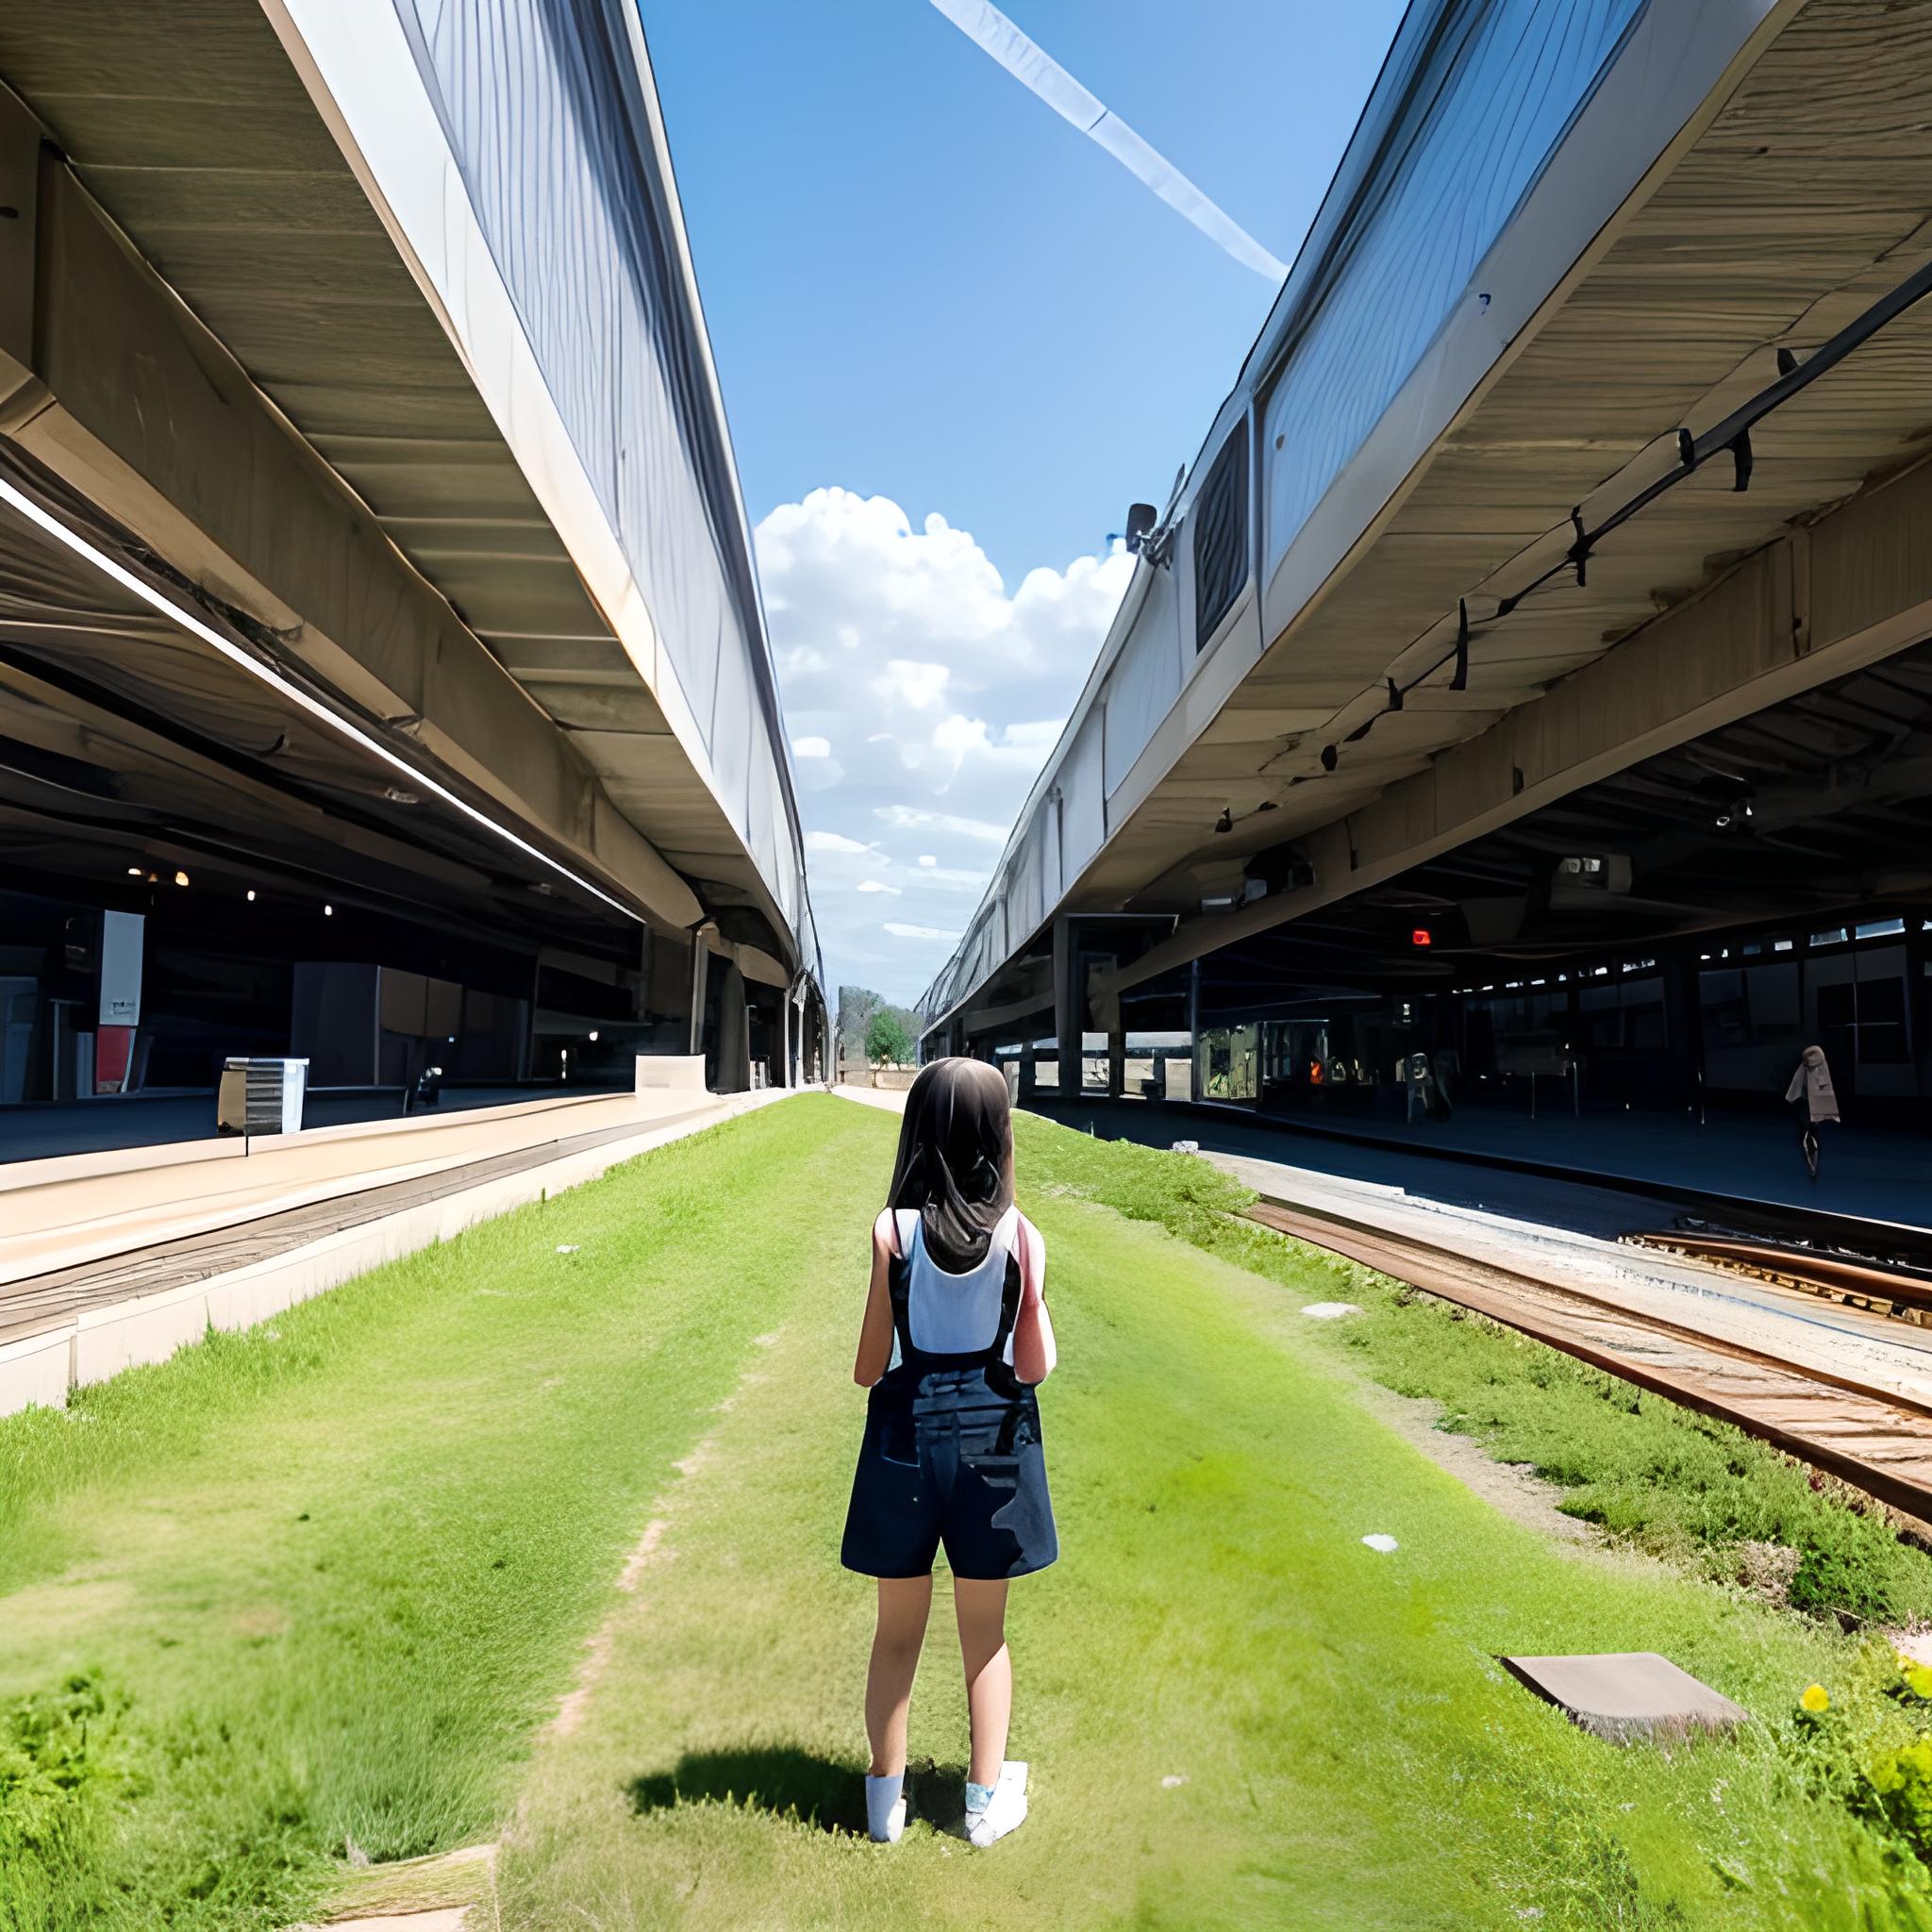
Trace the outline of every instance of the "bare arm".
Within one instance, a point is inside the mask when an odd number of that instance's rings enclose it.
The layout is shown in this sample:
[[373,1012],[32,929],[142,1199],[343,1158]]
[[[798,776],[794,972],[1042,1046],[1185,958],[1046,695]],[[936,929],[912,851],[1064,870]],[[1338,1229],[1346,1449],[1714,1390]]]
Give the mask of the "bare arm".
[[1050,1316],[1043,1296],[1045,1248],[1042,1235],[1024,1215],[1020,1223],[1021,1304],[1012,1333],[1014,1373],[1023,1383],[1036,1384],[1044,1380],[1056,1365],[1057,1350]]
[[870,1283],[853,1376],[858,1386],[869,1388],[886,1373],[891,1359],[893,1324],[889,1281],[890,1263],[896,1252],[896,1227],[891,1209],[882,1211],[873,1228]]

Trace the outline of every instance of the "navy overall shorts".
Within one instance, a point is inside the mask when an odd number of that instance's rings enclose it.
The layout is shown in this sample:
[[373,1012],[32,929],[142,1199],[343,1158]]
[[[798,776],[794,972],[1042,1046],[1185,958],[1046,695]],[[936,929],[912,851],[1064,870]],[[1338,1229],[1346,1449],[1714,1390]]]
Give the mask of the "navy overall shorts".
[[908,1314],[909,1254],[891,1257],[889,1275],[898,1359],[872,1389],[842,1544],[841,1561],[849,1570],[882,1578],[928,1575],[941,1542],[955,1576],[988,1580],[1023,1575],[1055,1562],[1058,1547],[1048,1491],[1036,1391],[1018,1379],[1005,1357],[1021,1299],[1018,1258],[1008,1254],[997,1331],[989,1347],[965,1354],[929,1354],[914,1346]]

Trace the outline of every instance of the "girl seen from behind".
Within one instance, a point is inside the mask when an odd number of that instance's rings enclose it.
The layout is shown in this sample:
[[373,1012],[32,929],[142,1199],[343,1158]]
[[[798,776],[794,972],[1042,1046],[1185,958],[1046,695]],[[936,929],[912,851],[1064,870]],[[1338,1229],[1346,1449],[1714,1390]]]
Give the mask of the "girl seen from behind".
[[942,1543],[951,1571],[972,1728],[964,1824],[974,1845],[991,1845],[1026,1817],[1025,1764],[1005,1759],[1012,1679],[1003,1624],[1009,1580],[1053,1563],[1058,1554],[1034,1389],[1053,1369],[1056,1344],[1043,1297],[1044,1241],[1014,1204],[1012,1132],[1007,1081],[992,1064],[953,1058],[925,1066],[908,1093],[888,1202],[873,1227],[871,1281],[854,1374],[871,1394],[841,1551],[845,1567],[878,1579],[878,1613],[865,1700],[872,1759],[866,1785],[869,1831],[876,1841],[897,1841],[907,1816],[905,1782],[908,1701],[929,1611],[934,1557]]

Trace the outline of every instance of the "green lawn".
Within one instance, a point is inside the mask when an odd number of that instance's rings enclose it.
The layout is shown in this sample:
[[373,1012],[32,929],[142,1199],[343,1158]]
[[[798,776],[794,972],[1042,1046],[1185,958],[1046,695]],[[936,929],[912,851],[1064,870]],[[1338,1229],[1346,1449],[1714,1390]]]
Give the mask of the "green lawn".
[[[1837,1802],[1828,1731],[1795,1715],[1798,1691],[1865,1669],[1838,1630],[1631,1556],[1564,1550],[1502,1518],[1372,1418],[1351,1350],[1295,1312],[1336,1287],[1328,1268],[1283,1243],[1239,1269],[1153,1224],[1214,1240],[1212,1208],[1184,1201],[1194,1166],[1022,1122],[1022,1197],[1046,1231],[1062,1367],[1041,1397],[1065,1557],[1014,1590],[1015,1754],[1034,1763],[1035,1813],[1020,1835],[984,1855],[922,1822],[890,1851],[855,1837],[870,1588],[835,1560],[862,1397],[849,1383],[867,1226],[890,1165],[894,1121],[840,1100],[809,1096],[756,1113],[284,1315],[89,1393],[71,1415],[0,1422],[0,1698],[30,1699],[0,1732],[0,1928],[275,1926],[300,1915],[350,1843],[383,1860],[500,1836],[506,1928],[939,1926],[1932,1927],[1922,1870]],[[1621,1753],[1576,1733],[1503,1675],[1498,1651],[1660,1648],[1759,1714],[1737,1742]],[[965,1703],[942,1595],[913,1713],[927,1812],[957,1807]],[[601,1629],[600,1676],[569,1735],[538,1737]],[[616,1577],[652,1521],[664,1524],[628,1591]]]
[[88,1671],[126,1710],[110,1737],[93,1721],[94,1821],[40,1857],[6,1829],[27,1801],[0,1802],[0,1928],[275,1926],[289,1923],[350,1841],[380,1861],[494,1836],[514,1797],[533,1730],[554,1707],[641,1524],[762,1335],[850,1255],[853,1219],[879,1130],[854,1107],[827,1102],[822,1113],[773,1108],[665,1148],[593,1185],[490,1224],[280,1316],[83,1393],[70,1411],[0,1422],[0,1698],[56,1690],[69,1673]]

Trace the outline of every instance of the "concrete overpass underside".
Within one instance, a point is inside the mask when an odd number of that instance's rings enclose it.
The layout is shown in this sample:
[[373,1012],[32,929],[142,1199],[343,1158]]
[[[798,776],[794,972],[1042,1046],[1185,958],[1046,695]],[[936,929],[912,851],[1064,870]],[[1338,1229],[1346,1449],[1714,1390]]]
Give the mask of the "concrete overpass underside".
[[[567,374],[526,337],[506,234],[477,240],[457,128],[404,164],[358,139],[373,109],[345,92],[328,33],[397,35],[396,81],[424,127],[450,109],[429,45],[412,58],[406,15],[387,5],[306,10],[225,0],[163,9],[114,0],[13,7],[0,20],[0,886],[25,906],[0,973],[14,1000],[0,1027],[0,1101],[68,1097],[69,1075],[45,1064],[46,1002],[88,1007],[93,988],[56,982],[45,935],[108,909],[134,913],[185,944],[189,905],[214,953],[249,948],[233,923],[256,906],[278,965],[347,957],[459,979],[466,947],[497,998],[520,998],[533,1038],[595,1039],[682,1052],[703,1035],[727,1086],[762,1057],[777,1078],[801,1038],[822,1037],[823,1007],[782,726],[731,461],[641,44],[592,40],[569,51],[625,112],[655,255],[595,261],[558,218],[552,281],[611,314],[653,308],[658,359],[681,403],[674,433],[607,398],[633,473],[627,510],[583,458],[550,396]],[[408,212],[430,201],[445,212],[447,258],[468,233],[475,298],[459,306]],[[696,590],[641,554],[634,534],[661,511],[691,532]],[[491,1077],[529,1074],[526,1049]],[[274,1048],[259,1014],[245,1044]],[[91,947],[69,938],[82,981]]]
[[[1337,984],[1335,947],[1364,972],[1427,915],[1469,945],[1465,903],[1536,899],[1562,857],[1631,855],[1637,884],[1592,934],[1686,932],[1928,889],[1916,862],[1926,823],[1922,645],[1932,630],[1932,236],[1924,102],[1932,87],[1932,14],[1863,0],[1728,8],[1740,25],[1728,47],[1691,44],[1725,9],[1641,9],[1409,375],[1284,548],[1272,520],[1298,461],[1274,406],[1306,346],[1248,376],[1208,438],[1201,471],[1244,424],[1257,457],[1247,508],[1248,578],[1221,627],[1189,642],[1190,525],[1205,484],[1191,477],[1150,542],[1124,613],[1008,854],[1043,810],[1101,827],[1045,919],[1008,918],[1006,947],[980,940],[1020,895],[1000,878],[981,924],[928,999],[929,1044],[1117,1028],[1140,1007],[1182,1025],[1190,962],[1272,960],[1282,986]],[[1109,746],[1139,625],[1178,605],[1180,693],[1151,731],[1103,763],[1097,799],[1075,798],[1083,731]],[[1709,69],[1633,184],[1587,232],[1560,234],[1558,215],[1589,204],[1655,100],[1699,59]],[[1426,202],[1428,184],[1382,153],[1351,184]],[[1409,985],[1463,984],[1445,959],[1385,961]],[[1532,948],[1551,957],[1591,937],[1552,930]],[[1721,794],[1755,805],[1720,835]],[[1364,336],[1355,368],[1366,387],[1377,342]],[[1674,65],[1643,38],[1679,31]],[[1421,11],[1451,23],[1476,10],[1446,4]]]

